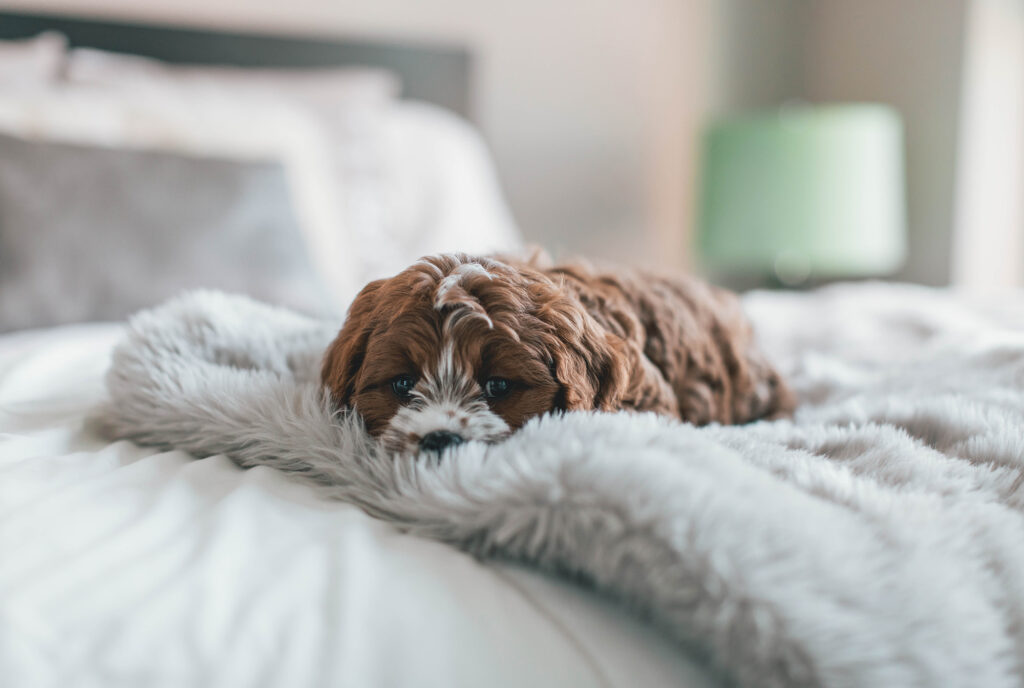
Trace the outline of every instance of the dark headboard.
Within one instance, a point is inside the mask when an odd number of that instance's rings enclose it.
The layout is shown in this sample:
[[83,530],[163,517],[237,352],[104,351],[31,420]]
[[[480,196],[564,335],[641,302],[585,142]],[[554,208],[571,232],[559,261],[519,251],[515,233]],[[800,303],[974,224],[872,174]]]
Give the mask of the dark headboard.
[[471,59],[467,50],[457,47],[424,44],[414,45],[319,36],[290,36],[233,32],[50,15],[0,12],[0,39],[28,38],[46,30],[56,30],[66,35],[72,47],[86,47],[145,56],[180,64],[212,64],[248,67],[293,67],[367,66],[387,69],[398,75],[403,85],[403,96],[442,105],[472,120],[473,115],[470,95]]

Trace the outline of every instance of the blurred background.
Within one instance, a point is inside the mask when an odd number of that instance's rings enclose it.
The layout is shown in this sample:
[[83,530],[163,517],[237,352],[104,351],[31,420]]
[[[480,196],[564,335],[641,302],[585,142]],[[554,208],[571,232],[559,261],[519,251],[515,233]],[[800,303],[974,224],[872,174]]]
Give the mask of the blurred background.
[[[496,2],[485,0],[291,0],[20,0],[0,4],[2,11],[207,30],[367,43],[464,57],[465,86],[445,108],[458,111],[456,124],[422,111],[396,144],[391,201],[366,201],[373,186],[352,176],[372,148],[354,139],[356,115],[346,114],[348,148],[343,159],[320,164],[346,167],[351,194],[334,221],[359,230],[362,253],[337,246],[344,260],[319,247],[311,259],[328,273],[347,272],[347,281],[328,274],[326,290],[342,291],[398,266],[417,250],[508,248],[523,238],[561,255],[580,254],[662,269],[692,269],[752,284],[812,284],[833,279],[876,277],[940,286],[987,287],[1020,286],[1024,277],[1024,0],[575,0]],[[78,83],[130,81],[138,94],[147,83],[94,55],[69,71]],[[397,205],[418,218],[401,231],[376,231],[374,220]],[[39,140],[41,114],[37,95],[33,121],[9,115],[6,132]],[[480,142],[453,147],[461,166],[440,161],[442,142],[461,138]],[[391,74],[394,91],[412,96],[424,84]],[[84,144],[81,123],[64,123],[60,138]],[[415,174],[401,170],[403,145],[424,167]],[[249,66],[281,67],[273,54],[252,56]],[[294,177],[318,177],[309,165],[291,176],[288,194],[297,195]],[[330,204],[308,195],[306,217]],[[459,218],[460,228],[440,227],[442,215]],[[254,145],[212,145],[221,154]],[[444,197],[449,208],[422,199]],[[413,226],[430,214],[433,226]],[[195,153],[197,134],[185,138]]]

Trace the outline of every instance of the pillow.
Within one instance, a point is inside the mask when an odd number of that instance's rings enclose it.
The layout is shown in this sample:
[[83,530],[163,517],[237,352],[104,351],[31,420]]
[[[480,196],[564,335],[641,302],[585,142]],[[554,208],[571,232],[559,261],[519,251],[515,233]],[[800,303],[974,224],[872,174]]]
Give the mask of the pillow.
[[[283,69],[261,69],[206,65],[175,65],[140,56],[89,49],[71,50],[65,80],[74,88],[116,95],[132,101],[157,101],[187,117],[191,108],[233,110],[235,119],[230,128],[218,127],[215,135],[238,136],[240,132],[258,132],[267,127],[258,121],[266,110],[291,109],[316,128],[322,145],[314,152],[307,145],[305,156],[318,158],[319,175],[310,174],[311,165],[301,167],[305,177],[298,187],[305,193],[316,186],[318,199],[302,205],[317,217],[318,266],[342,301],[349,301],[371,276],[377,275],[382,253],[404,266],[421,255],[411,255],[407,241],[382,222],[395,195],[396,175],[385,165],[385,124],[401,86],[396,76],[385,70],[367,68]],[[205,120],[192,129],[208,129]],[[418,234],[418,227],[408,226],[411,234]],[[289,126],[280,126],[277,130],[287,132]]]
[[432,105],[394,100],[399,83],[385,71],[346,68],[308,71],[172,65],[141,57],[76,48],[69,57],[68,80],[80,87],[100,87],[134,93],[135,97],[157,97],[192,102],[229,99],[236,106],[244,102],[267,103],[279,99],[297,103],[316,120],[325,137],[325,178],[344,248],[348,275],[355,277],[355,289],[371,280],[396,273],[423,255],[442,251],[487,252],[516,252],[521,246],[521,239],[502,196],[490,155],[478,131],[453,113]]
[[330,310],[330,300],[311,266],[291,202],[284,170],[277,162],[199,157],[166,152],[120,149],[34,141],[0,134],[0,331],[96,320],[120,320],[138,309],[158,303],[186,288],[209,287],[233,291],[321,316]]
[[315,269],[340,311],[361,285],[351,264],[350,247],[336,199],[338,188],[330,182],[331,168],[328,140],[317,120],[304,110],[276,100],[237,100],[228,96],[194,98],[175,92],[141,94],[62,85],[49,89],[10,92],[0,89],[0,133],[35,140],[134,150],[153,150],[195,157],[213,157],[240,160],[277,160],[282,164],[297,219]]
[[302,69],[264,69],[223,66],[192,66],[171,64],[145,57],[86,48],[70,50],[64,79],[71,84],[129,89],[135,92],[163,92],[169,89],[190,89],[197,98],[205,95],[230,92],[234,97],[281,97],[297,99],[312,107],[322,109],[323,114],[346,114],[342,111],[330,112],[335,108],[349,109],[360,106],[378,106],[394,99],[400,90],[400,83],[393,73],[380,69],[353,67]]
[[[383,133],[378,148],[378,177],[389,180],[385,193],[350,194],[349,217],[360,211],[364,222],[352,223],[357,246],[373,247],[360,260],[366,281],[394,274],[422,255],[441,252],[494,253],[518,254],[524,251],[523,241],[504,199],[491,156],[480,133],[468,123],[449,111],[426,103],[404,102],[390,109],[381,120]],[[357,188],[358,168],[349,170],[347,188]]]
[[63,35],[55,32],[44,32],[36,37],[22,40],[0,41],[0,86],[37,85],[55,81],[59,78],[65,62],[67,41]]

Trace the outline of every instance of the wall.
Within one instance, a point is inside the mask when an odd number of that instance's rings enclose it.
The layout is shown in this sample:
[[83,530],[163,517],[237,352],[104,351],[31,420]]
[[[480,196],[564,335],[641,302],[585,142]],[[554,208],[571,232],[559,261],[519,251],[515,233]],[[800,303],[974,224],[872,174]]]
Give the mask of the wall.
[[712,115],[777,107],[783,101],[804,98],[804,69],[807,13],[805,0],[712,0],[710,22],[715,32],[710,43],[707,68],[709,75],[707,107]]
[[965,58],[965,86],[962,96],[957,195],[952,262],[952,281],[959,286],[984,289],[1009,286],[1024,287],[1024,3],[1019,0],[972,0],[968,18],[968,40]]
[[941,286],[950,280],[951,246],[953,242],[958,143],[968,0],[723,0],[716,7],[714,23],[718,28],[712,62],[714,87],[710,94],[710,108],[716,113],[778,106],[786,101],[833,102],[869,101],[889,104],[899,111],[905,123],[909,249],[908,261],[896,278]]
[[909,246],[908,261],[899,278],[938,286],[949,282],[954,223],[954,210],[961,97],[964,79],[964,54],[968,0],[859,0],[852,2],[829,0],[809,3],[809,39],[805,61],[805,93],[811,101],[864,100],[891,104],[902,114],[905,123]]
[[529,237],[562,251],[596,254],[669,267],[684,264],[686,239],[692,212],[693,141],[700,114],[693,99],[700,86],[705,15],[702,2],[674,0],[584,0],[493,2],[474,0],[292,0],[284,4],[276,0],[14,0],[7,7],[222,27],[450,41],[471,45],[478,59],[476,79],[478,120],[495,156],[514,213]]

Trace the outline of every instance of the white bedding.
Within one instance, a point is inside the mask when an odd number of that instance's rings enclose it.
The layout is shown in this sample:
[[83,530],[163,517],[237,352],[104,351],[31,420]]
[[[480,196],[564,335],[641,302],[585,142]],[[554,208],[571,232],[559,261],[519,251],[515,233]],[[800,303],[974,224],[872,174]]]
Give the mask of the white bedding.
[[121,327],[98,324],[0,337],[0,674],[3,686],[484,686],[703,686],[715,683],[663,636],[596,594],[509,564],[482,563],[446,546],[399,533],[350,506],[324,500],[283,474],[259,468],[244,472],[220,456],[196,461],[182,452],[159,453],[124,442],[106,443],[82,424],[86,414],[103,395],[102,376]]
[[[94,326],[15,335],[0,339],[0,673],[9,685],[425,685],[429,686],[524,685],[715,685],[713,678],[655,631],[595,594],[511,565],[478,562],[446,546],[406,536],[346,505],[324,500],[287,476],[262,468],[241,471],[221,456],[195,461],[181,452],[156,453],[125,442],[108,444],[83,426],[83,418],[103,396],[102,377],[118,326]],[[993,379],[1020,350],[1024,312],[1020,296],[974,303],[936,290],[870,284],[817,295],[753,294],[744,301],[766,346],[806,401],[801,423],[848,427],[866,389],[886,389],[894,411],[919,406],[929,419],[949,411],[960,389],[935,395],[936,370],[976,370],[973,393],[961,401],[964,418],[949,434],[986,426],[968,406],[982,399],[998,404],[1021,379]],[[832,487],[855,501],[872,491],[838,465]],[[810,481],[807,500],[825,490],[798,460],[784,472],[796,482]],[[743,428],[710,431],[738,447],[745,443]],[[1019,451],[1008,449],[999,476],[1020,462]],[[891,464],[896,494],[907,465]],[[856,432],[850,451],[872,459]],[[961,446],[966,458],[984,444],[982,437]],[[879,620],[879,630],[898,628],[900,619]],[[921,616],[956,621],[955,605],[947,613]],[[752,428],[749,443],[770,430]],[[890,446],[918,447],[906,437]],[[936,571],[935,581],[947,580],[951,571]],[[919,639],[938,629],[915,629]],[[766,513],[775,525],[786,519]],[[718,514],[719,527],[732,522]]]

